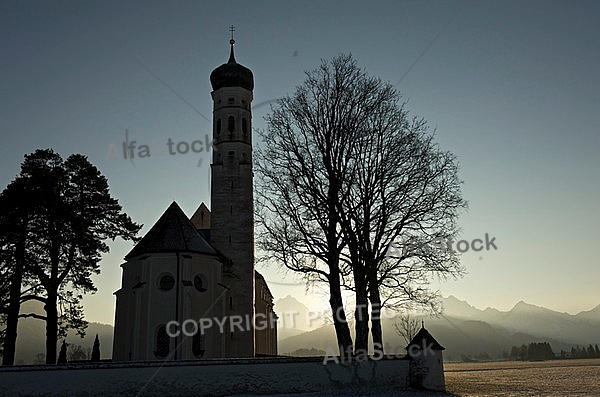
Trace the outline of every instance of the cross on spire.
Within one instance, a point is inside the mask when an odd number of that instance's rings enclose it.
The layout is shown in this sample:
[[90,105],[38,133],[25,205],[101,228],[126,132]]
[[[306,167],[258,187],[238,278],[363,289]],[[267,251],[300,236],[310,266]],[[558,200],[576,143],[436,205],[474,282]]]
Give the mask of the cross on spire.
[[229,28],[230,33],[231,31],[231,37],[230,44],[234,44],[235,42],[234,37],[235,27],[236,26],[232,25]]
[[235,27],[236,26],[232,25],[229,28],[230,33],[231,31],[231,38],[229,42],[231,47],[230,52],[230,57],[228,61],[228,63],[236,63],[234,55],[234,46],[235,42],[234,37]]

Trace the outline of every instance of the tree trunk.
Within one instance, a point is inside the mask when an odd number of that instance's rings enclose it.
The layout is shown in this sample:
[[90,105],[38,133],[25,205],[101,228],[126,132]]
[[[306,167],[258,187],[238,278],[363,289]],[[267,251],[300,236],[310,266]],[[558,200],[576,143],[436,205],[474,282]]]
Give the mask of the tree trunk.
[[355,345],[354,349],[355,355],[366,357],[368,353],[369,321],[368,304],[367,283],[363,274],[355,269],[356,304],[355,313]]
[[16,252],[14,272],[11,279],[9,302],[7,315],[5,339],[3,344],[2,365],[7,366],[14,365],[16,346],[17,332],[20,307],[21,286],[23,277],[24,259],[24,243],[19,243],[16,248]]
[[46,364],[56,364],[57,360],[57,348],[58,326],[57,297],[57,292],[55,291],[48,292],[47,301],[45,306],[46,316]]
[[335,330],[341,357],[343,362],[347,358],[347,354],[352,352],[352,339],[346,317],[341,293],[339,269],[335,266],[332,266],[330,273],[329,288],[330,286],[330,305],[332,312]]
[[373,346],[374,353],[384,354],[384,349],[382,336],[381,317],[381,299],[376,274],[371,273],[369,283],[369,296],[371,304],[371,330],[373,342]]
[[11,282],[9,303],[7,312],[6,329],[3,347],[2,364],[4,366],[9,366],[14,364],[16,348],[18,317],[20,309],[20,293],[22,273],[15,269],[15,273],[12,278]]

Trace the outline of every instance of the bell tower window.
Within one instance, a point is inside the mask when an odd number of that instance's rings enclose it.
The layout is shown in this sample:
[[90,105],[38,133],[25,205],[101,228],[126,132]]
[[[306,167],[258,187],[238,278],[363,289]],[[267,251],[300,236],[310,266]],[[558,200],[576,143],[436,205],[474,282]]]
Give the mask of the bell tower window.
[[229,116],[228,121],[228,130],[231,134],[234,131],[235,127],[235,120],[233,116]]
[[243,137],[246,138],[247,138],[248,134],[247,126],[247,122],[246,118],[243,118],[242,121],[242,129]]
[[218,120],[217,118],[216,129],[217,134],[220,134],[221,130],[221,119],[219,118]]

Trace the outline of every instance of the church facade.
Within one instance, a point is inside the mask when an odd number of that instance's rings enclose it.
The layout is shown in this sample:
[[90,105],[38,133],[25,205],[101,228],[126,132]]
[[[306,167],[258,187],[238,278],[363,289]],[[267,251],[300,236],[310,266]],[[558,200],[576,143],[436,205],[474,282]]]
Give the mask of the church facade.
[[211,211],[203,202],[189,219],[174,201],[149,231],[126,256],[122,268],[122,286],[116,293],[116,307],[113,352],[113,361],[164,360],[181,360],[205,358],[248,357],[277,354],[276,316],[273,310],[273,297],[264,278],[255,271],[251,108],[254,84],[252,71],[237,63],[234,54],[234,41],[232,38],[229,61],[213,70],[210,77],[212,87],[214,147],[211,166]]

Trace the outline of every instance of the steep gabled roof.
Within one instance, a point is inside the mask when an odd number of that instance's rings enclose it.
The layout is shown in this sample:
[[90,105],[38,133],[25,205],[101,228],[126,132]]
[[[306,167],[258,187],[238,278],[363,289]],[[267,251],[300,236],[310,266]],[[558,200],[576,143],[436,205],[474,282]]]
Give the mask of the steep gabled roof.
[[431,343],[431,349],[436,350],[445,350],[445,348],[439,344],[431,334],[422,326],[422,327],[410,342],[407,346],[407,350],[410,351],[408,348],[411,346],[415,345],[422,349],[430,345]]
[[211,215],[210,211],[207,207],[203,201],[190,219],[195,228],[200,229],[210,229],[210,225]]
[[173,202],[149,231],[125,257],[126,260],[136,256],[148,253],[171,252],[194,252],[212,255],[217,255],[214,249],[197,230],[175,201]]

